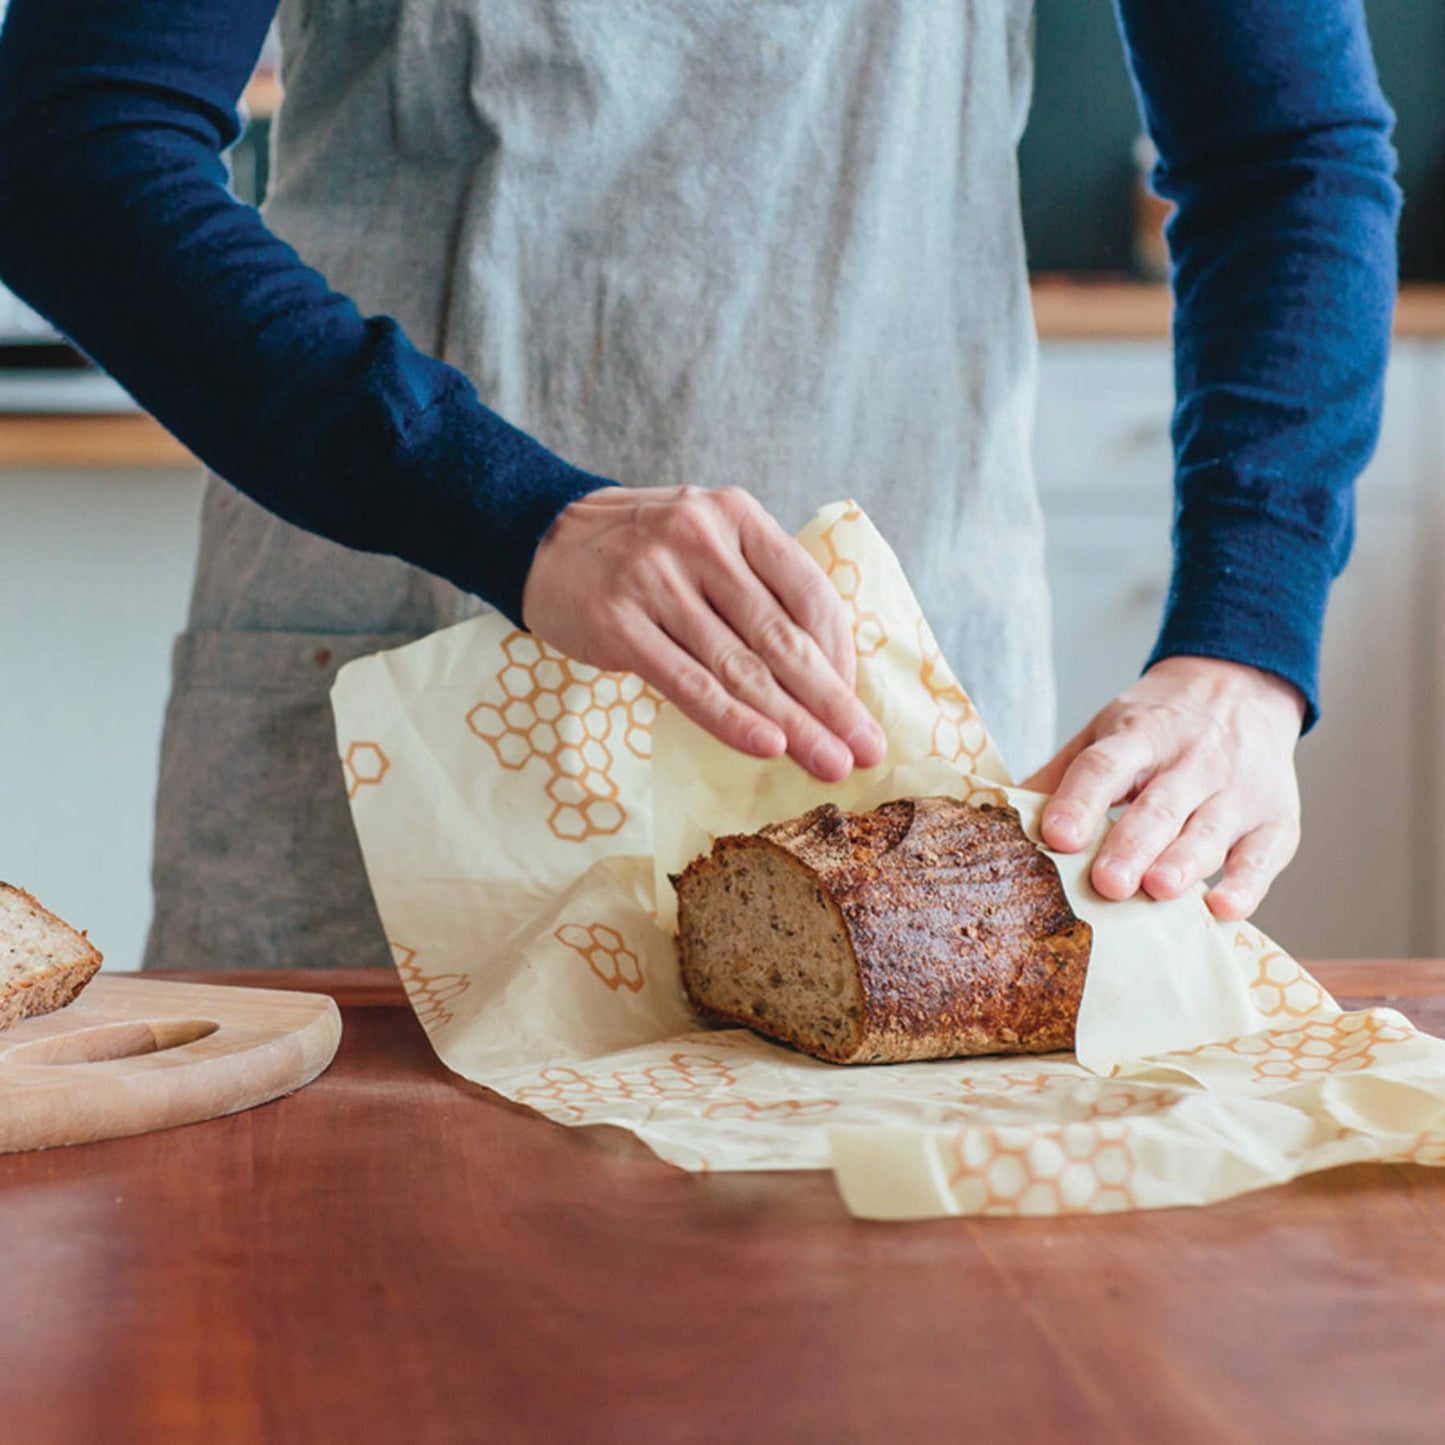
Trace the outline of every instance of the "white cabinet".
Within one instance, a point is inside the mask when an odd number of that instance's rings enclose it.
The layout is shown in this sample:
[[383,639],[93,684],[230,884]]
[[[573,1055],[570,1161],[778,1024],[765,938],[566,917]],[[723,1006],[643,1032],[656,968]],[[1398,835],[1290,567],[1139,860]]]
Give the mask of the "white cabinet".
[[[1332,595],[1322,665],[1322,722],[1298,750],[1305,833],[1298,857],[1273,890],[1256,920],[1289,949],[1305,957],[1398,956],[1443,951],[1445,907],[1436,897],[1434,859],[1445,833],[1436,823],[1435,754],[1445,737],[1433,725],[1439,659],[1431,656],[1445,611],[1433,612],[1431,460],[1438,472],[1445,435],[1436,440],[1440,361],[1433,348],[1400,346],[1392,363],[1381,449],[1360,484],[1356,549]],[[1165,342],[1046,344],[1042,357],[1036,459],[1049,540],[1061,738],[1069,735],[1137,675],[1157,635],[1169,572],[1172,462],[1167,427],[1172,398],[1171,357]]]

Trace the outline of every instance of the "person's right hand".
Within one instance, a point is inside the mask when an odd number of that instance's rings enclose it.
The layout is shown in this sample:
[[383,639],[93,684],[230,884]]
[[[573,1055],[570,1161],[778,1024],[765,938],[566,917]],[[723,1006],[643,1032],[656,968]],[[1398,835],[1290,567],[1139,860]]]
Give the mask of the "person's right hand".
[[822,781],[841,781],[854,767],[881,763],[887,746],[881,730],[854,694],[855,654],[851,629],[840,596],[814,561],[745,490],[682,488],[607,488],[584,496],[563,509],[541,540],[523,589],[523,619],[528,630],[577,660],[605,670],[637,673],[702,727],[736,749],[760,757],[788,755]]

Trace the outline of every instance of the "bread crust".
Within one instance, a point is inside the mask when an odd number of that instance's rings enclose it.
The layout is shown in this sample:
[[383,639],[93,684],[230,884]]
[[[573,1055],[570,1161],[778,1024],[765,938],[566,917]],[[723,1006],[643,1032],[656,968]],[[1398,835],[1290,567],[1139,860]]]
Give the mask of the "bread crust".
[[23,1019],[54,1011],[71,1002],[83,989],[102,965],[102,956],[83,933],[74,929],[23,889],[0,881],[0,967],[6,962],[6,941],[4,935],[4,911],[17,906],[36,917],[68,947],[79,951],[79,957],[7,982],[0,971],[0,1032]]
[[[799,1036],[784,1040],[818,1057],[841,1063],[891,1062],[993,1053],[1035,1053],[1071,1049],[1092,941],[1091,927],[1072,913],[1055,865],[1025,834],[1018,813],[1009,806],[971,805],[947,798],[918,798],[887,803],[867,814],[850,814],[829,803],[752,835],[725,836],[677,877],[680,918],[689,906],[690,885],[736,848],[775,850],[807,872],[840,925],[861,985],[863,1007],[850,1042],[842,1048]],[[689,960],[685,928],[680,935],[681,973],[688,998],[705,1018],[739,1024],[777,1038],[777,1026],[751,1015],[720,1009],[704,996]]]

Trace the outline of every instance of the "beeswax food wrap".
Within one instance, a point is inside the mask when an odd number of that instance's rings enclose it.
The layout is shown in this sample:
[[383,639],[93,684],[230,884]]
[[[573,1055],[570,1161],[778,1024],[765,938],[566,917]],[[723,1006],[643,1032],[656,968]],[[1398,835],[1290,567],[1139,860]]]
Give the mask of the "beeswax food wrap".
[[716,743],[630,675],[605,674],[572,661],[491,614],[344,667],[333,692],[340,751],[371,884],[406,991],[439,1056],[453,1070],[565,1125],[612,1124],[631,1131],[663,1159],[688,1170],[832,1169],[849,1209],[868,1218],[1090,1212],[1204,1203],[1339,1164],[1372,1159],[1445,1163],[1445,1046],[1390,1009],[1346,1015],[1296,962],[1249,924],[1216,924],[1197,890],[1175,903],[1102,901],[1086,882],[1094,847],[1054,858],[1073,907],[1095,930],[1074,1054],[847,1067],[824,1064],[741,1030],[704,1028],[682,996],[672,937],[676,905],[667,878],[724,832],[749,831],[830,799],[849,809],[920,793],[1013,803],[1036,842],[1042,797],[1013,788],[999,753],[939,651],[892,552],[854,504],[826,506],[799,537],[836,586],[854,625],[860,696],[888,735],[885,763],[834,786],[817,783],[788,760],[752,761]]

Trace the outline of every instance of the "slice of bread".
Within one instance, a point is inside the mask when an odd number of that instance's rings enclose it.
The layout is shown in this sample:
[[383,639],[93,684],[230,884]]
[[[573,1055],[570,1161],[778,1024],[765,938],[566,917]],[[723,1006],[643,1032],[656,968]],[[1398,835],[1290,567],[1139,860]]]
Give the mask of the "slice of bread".
[[689,1001],[708,1020],[738,1023],[832,1063],[879,1063],[993,1053],[1031,1053],[1070,1049],[1092,942],[1091,928],[1072,913],[1054,863],[1030,841],[1012,807],[971,806],[945,797],[890,802],[869,813],[853,815],[828,804],[750,835],[725,836],[677,877],[681,977]]
[[0,881],[0,1031],[24,1018],[57,1010],[74,999],[101,966],[102,955],[83,935],[45,908],[31,894]]

